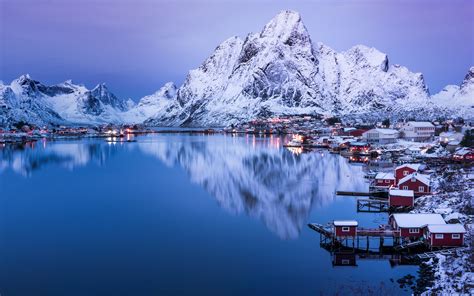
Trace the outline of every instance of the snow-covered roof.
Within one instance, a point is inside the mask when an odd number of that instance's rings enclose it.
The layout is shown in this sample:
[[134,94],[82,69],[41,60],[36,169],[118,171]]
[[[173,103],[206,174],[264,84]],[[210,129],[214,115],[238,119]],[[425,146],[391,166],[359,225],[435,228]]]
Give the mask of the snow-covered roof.
[[389,172],[387,173],[383,172],[379,172],[375,177],[375,179],[384,179],[384,180],[388,179],[393,180],[395,179],[394,174]]
[[391,188],[390,190],[389,188],[389,195],[395,196],[408,197],[414,197],[414,193],[413,190],[407,190],[395,189]]
[[459,224],[429,224],[428,227],[429,232],[434,233],[466,233],[466,230],[463,225]]
[[422,164],[412,164],[406,163],[408,164],[403,164],[395,168],[395,170],[396,170],[406,167],[410,168],[414,170],[418,171],[421,165]]
[[464,156],[465,155],[472,152],[473,151],[469,148],[464,148],[466,147],[458,149],[455,152],[456,155]]
[[358,222],[354,220],[335,220],[334,223],[335,226],[358,226]]
[[410,174],[399,180],[399,184],[403,183],[411,179],[411,178],[415,178],[421,182],[428,186],[430,185],[430,176],[428,175],[420,174],[415,172],[415,173]]
[[396,222],[399,227],[404,228],[418,228],[422,227],[426,225],[435,224],[445,224],[444,220],[440,214],[394,214],[392,215]]
[[386,129],[376,128],[375,130],[380,133],[385,134],[398,134],[398,131],[394,129]]
[[430,122],[423,122],[413,121],[409,121],[408,124],[414,127],[434,127],[434,125]]
[[397,134],[399,133],[398,131],[394,129],[390,129],[374,128],[375,129],[371,129],[363,133],[363,134],[377,132],[382,134],[391,135]]

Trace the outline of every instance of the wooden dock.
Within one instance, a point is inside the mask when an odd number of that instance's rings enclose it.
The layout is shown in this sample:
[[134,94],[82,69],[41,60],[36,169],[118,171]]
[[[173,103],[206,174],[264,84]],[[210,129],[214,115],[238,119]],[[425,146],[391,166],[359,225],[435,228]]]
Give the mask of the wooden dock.
[[398,251],[408,250],[408,249],[420,246],[424,246],[426,245],[425,242],[421,241],[414,241],[416,242],[403,243],[394,247],[395,250]]
[[427,252],[414,255],[417,259],[422,259],[422,260],[434,258],[439,254],[441,255],[450,256],[456,254],[456,251],[460,249],[464,249],[464,247],[457,247],[459,248],[442,249],[442,250]]
[[373,194],[369,192],[364,192],[348,191],[336,191],[336,195],[347,196],[370,196]]
[[357,212],[377,212],[375,213],[382,212],[388,212],[389,210],[389,205],[388,201],[384,200],[370,199],[358,199],[357,202]]

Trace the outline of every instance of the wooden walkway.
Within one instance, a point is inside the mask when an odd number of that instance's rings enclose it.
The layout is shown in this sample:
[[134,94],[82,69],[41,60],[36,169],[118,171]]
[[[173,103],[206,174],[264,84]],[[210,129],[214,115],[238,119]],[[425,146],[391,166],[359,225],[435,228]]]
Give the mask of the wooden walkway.
[[422,253],[420,254],[416,254],[415,257],[419,259],[428,259],[435,258],[437,254],[448,256],[456,254],[456,251],[462,249],[464,249],[464,247],[459,247],[457,248],[446,249],[435,251]]
[[333,233],[331,229],[328,229],[328,227],[326,227],[320,224],[316,223],[311,223],[307,225],[309,226],[309,227],[319,233],[324,235],[325,236],[331,238],[333,235]]
[[389,205],[388,201],[384,200],[366,199],[358,199],[357,202],[357,211],[360,212],[388,212],[389,210]]
[[398,245],[393,248],[398,251],[407,250],[414,247],[420,246],[424,246],[425,244],[425,242],[421,241],[414,241],[416,242],[403,243],[405,244]]

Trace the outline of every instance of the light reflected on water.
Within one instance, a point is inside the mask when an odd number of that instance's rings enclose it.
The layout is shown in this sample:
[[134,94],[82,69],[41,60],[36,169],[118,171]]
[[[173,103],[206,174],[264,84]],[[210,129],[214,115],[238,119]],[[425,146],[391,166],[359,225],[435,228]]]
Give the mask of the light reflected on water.
[[341,189],[361,190],[367,186],[361,174],[361,167],[350,165],[348,161],[336,155],[325,154],[321,151],[305,153],[299,148],[288,149],[281,146],[283,139],[272,135],[263,137],[253,135],[231,136],[216,135],[212,136],[170,136],[154,135],[139,137],[137,143],[124,143],[123,138],[111,139],[102,139],[61,142],[48,142],[44,141],[29,145],[9,147],[0,150],[0,172],[11,171],[27,177],[47,166],[58,166],[70,170],[92,164],[101,166],[117,153],[123,150],[127,152],[140,153],[151,156],[170,167],[179,167],[187,172],[190,182],[200,185],[214,197],[220,207],[234,214],[243,214],[259,219],[271,231],[283,239],[296,239],[306,224],[311,207],[328,205],[335,197],[335,191]]

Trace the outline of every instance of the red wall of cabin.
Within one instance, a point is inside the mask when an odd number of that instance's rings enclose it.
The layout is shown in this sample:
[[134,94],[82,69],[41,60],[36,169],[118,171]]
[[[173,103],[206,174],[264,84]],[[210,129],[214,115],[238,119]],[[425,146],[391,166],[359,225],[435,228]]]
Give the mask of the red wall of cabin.
[[431,239],[429,242],[431,246],[462,246],[464,238],[462,232],[460,235],[460,239],[452,239],[452,235],[451,233],[445,234],[443,239],[436,239],[434,233],[431,233]]
[[414,199],[410,197],[392,196],[390,196],[389,199],[389,205],[392,206],[413,206],[414,204]]
[[395,178],[397,183],[399,183],[397,182],[406,176],[402,173],[405,171],[409,172],[407,173],[408,175],[413,173],[417,171],[413,169],[408,167],[404,167],[395,171]]
[[418,227],[419,231],[418,233],[411,233],[409,232],[409,228],[401,228],[401,234],[400,232],[401,237],[422,237],[423,235],[423,229],[419,228]]
[[[413,183],[410,177],[410,179],[404,182],[405,183],[400,183],[398,187],[403,190],[407,188],[402,187],[404,186],[408,186],[408,190],[413,190],[415,196],[419,196],[423,195],[430,194],[430,191],[429,186],[417,180],[414,182]],[[423,186],[424,188],[424,192],[420,192],[419,190],[419,186]]]
[[376,179],[376,186],[387,186],[385,187],[395,186],[395,180],[388,180],[391,182],[387,183],[386,183],[384,179]]
[[337,236],[342,236],[340,237],[347,236],[356,236],[356,226],[347,226],[349,227],[349,231],[348,232],[344,232],[342,231],[342,227],[347,227],[345,226],[335,226],[336,237]]

